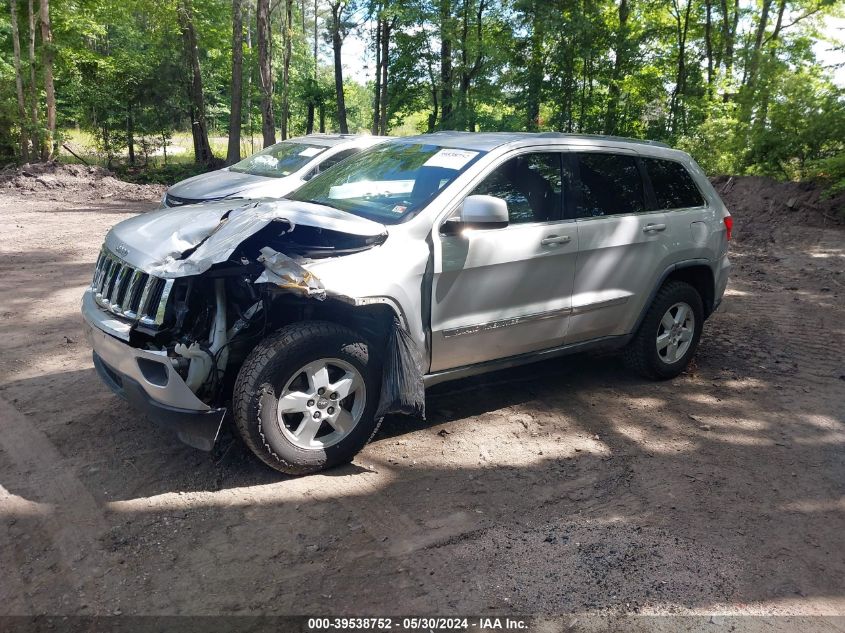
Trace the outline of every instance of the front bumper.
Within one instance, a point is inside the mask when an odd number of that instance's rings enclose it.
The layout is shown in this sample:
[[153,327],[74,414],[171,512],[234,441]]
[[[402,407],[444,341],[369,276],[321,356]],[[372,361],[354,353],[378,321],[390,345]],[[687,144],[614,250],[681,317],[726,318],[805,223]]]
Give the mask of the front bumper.
[[176,433],[180,440],[193,447],[208,451],[212,449],[220,430],[225,413],[225,408],[212,408],[200,400],[188,387],[172,366],[165,352],[136,349],[127,343],[129,326],[107,314],[96,305],[89,289],[83,297],[82,310],[86,337],[92,348],[95,368],[106,385],[137,409],[145,413],[155,423]]

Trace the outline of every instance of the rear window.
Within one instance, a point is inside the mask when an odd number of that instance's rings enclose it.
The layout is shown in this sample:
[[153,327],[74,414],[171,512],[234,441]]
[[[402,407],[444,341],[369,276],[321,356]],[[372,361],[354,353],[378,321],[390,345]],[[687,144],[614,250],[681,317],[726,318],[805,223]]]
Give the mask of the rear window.
[[689,173],[683,165],[675,161],[645,158],[643,162],[648,172],[656,200],[656,209],[667,210],[703,206],[704,201],[700,192]]
[[611,215],[636,213],[644,211],[644,193],[642,179],[634,156],[600,153],[584,153],[578,155],[578,182],[576,200],[576,217],[597,217]]

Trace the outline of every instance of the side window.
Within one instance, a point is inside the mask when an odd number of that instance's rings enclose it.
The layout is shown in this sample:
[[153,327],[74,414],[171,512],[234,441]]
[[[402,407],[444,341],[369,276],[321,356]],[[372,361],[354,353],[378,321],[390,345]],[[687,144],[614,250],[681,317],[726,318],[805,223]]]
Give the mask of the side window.
[[562,201],[561,158],[560,153],[535,153],[519,156],[509,160],[500,166],[472,191],[470,195],[489,195],[503,199],[508,203],[510,223],[545,222],[561,218]]
[[319,171],[323,172],[330,168],[341,161],[361,151],[360,148],[354,148],[350,149],[344,150],[325,159],[319,166]]
[[702,206],[704,202],[701,194],[689,173],[683,165],[675,161],[646,158],[643,161],[647,169],[657,204],[656,209],[667,210]]
[[576,217],[597,217],[609,215],[638,213],[644,210],[644,190],[641,176],[634,157],[627,155],[596,153],[583,153],[578,155],[578,175],[576,198]]

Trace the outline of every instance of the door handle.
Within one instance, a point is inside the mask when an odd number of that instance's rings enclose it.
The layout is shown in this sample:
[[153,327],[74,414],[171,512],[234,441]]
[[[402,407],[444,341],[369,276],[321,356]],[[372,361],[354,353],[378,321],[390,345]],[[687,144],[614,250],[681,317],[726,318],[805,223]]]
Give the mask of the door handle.
[[654,232],[664,231],[666,228],[666,224],[648,224],[643,228],[643,232],[647,233]]
[[564,244],[570,242],[571,240],[570,236],[565,236],[551,235],[546,237],[541,240],[541,246],[552,246],[560,244]]

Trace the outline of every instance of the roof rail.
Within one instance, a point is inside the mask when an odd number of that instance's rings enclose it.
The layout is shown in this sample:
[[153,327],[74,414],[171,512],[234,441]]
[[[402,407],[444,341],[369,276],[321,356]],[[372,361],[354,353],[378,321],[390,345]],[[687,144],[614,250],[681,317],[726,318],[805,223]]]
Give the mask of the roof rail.
[[642,139],[637,139],[619,136],[609,135],[583,134],[579,134],[555,132],[542,132],[536,136],[543,138],[556,138],[594,140],[601,140],[634,143],[666,148],[671,148],[668,144],[658,141]]

